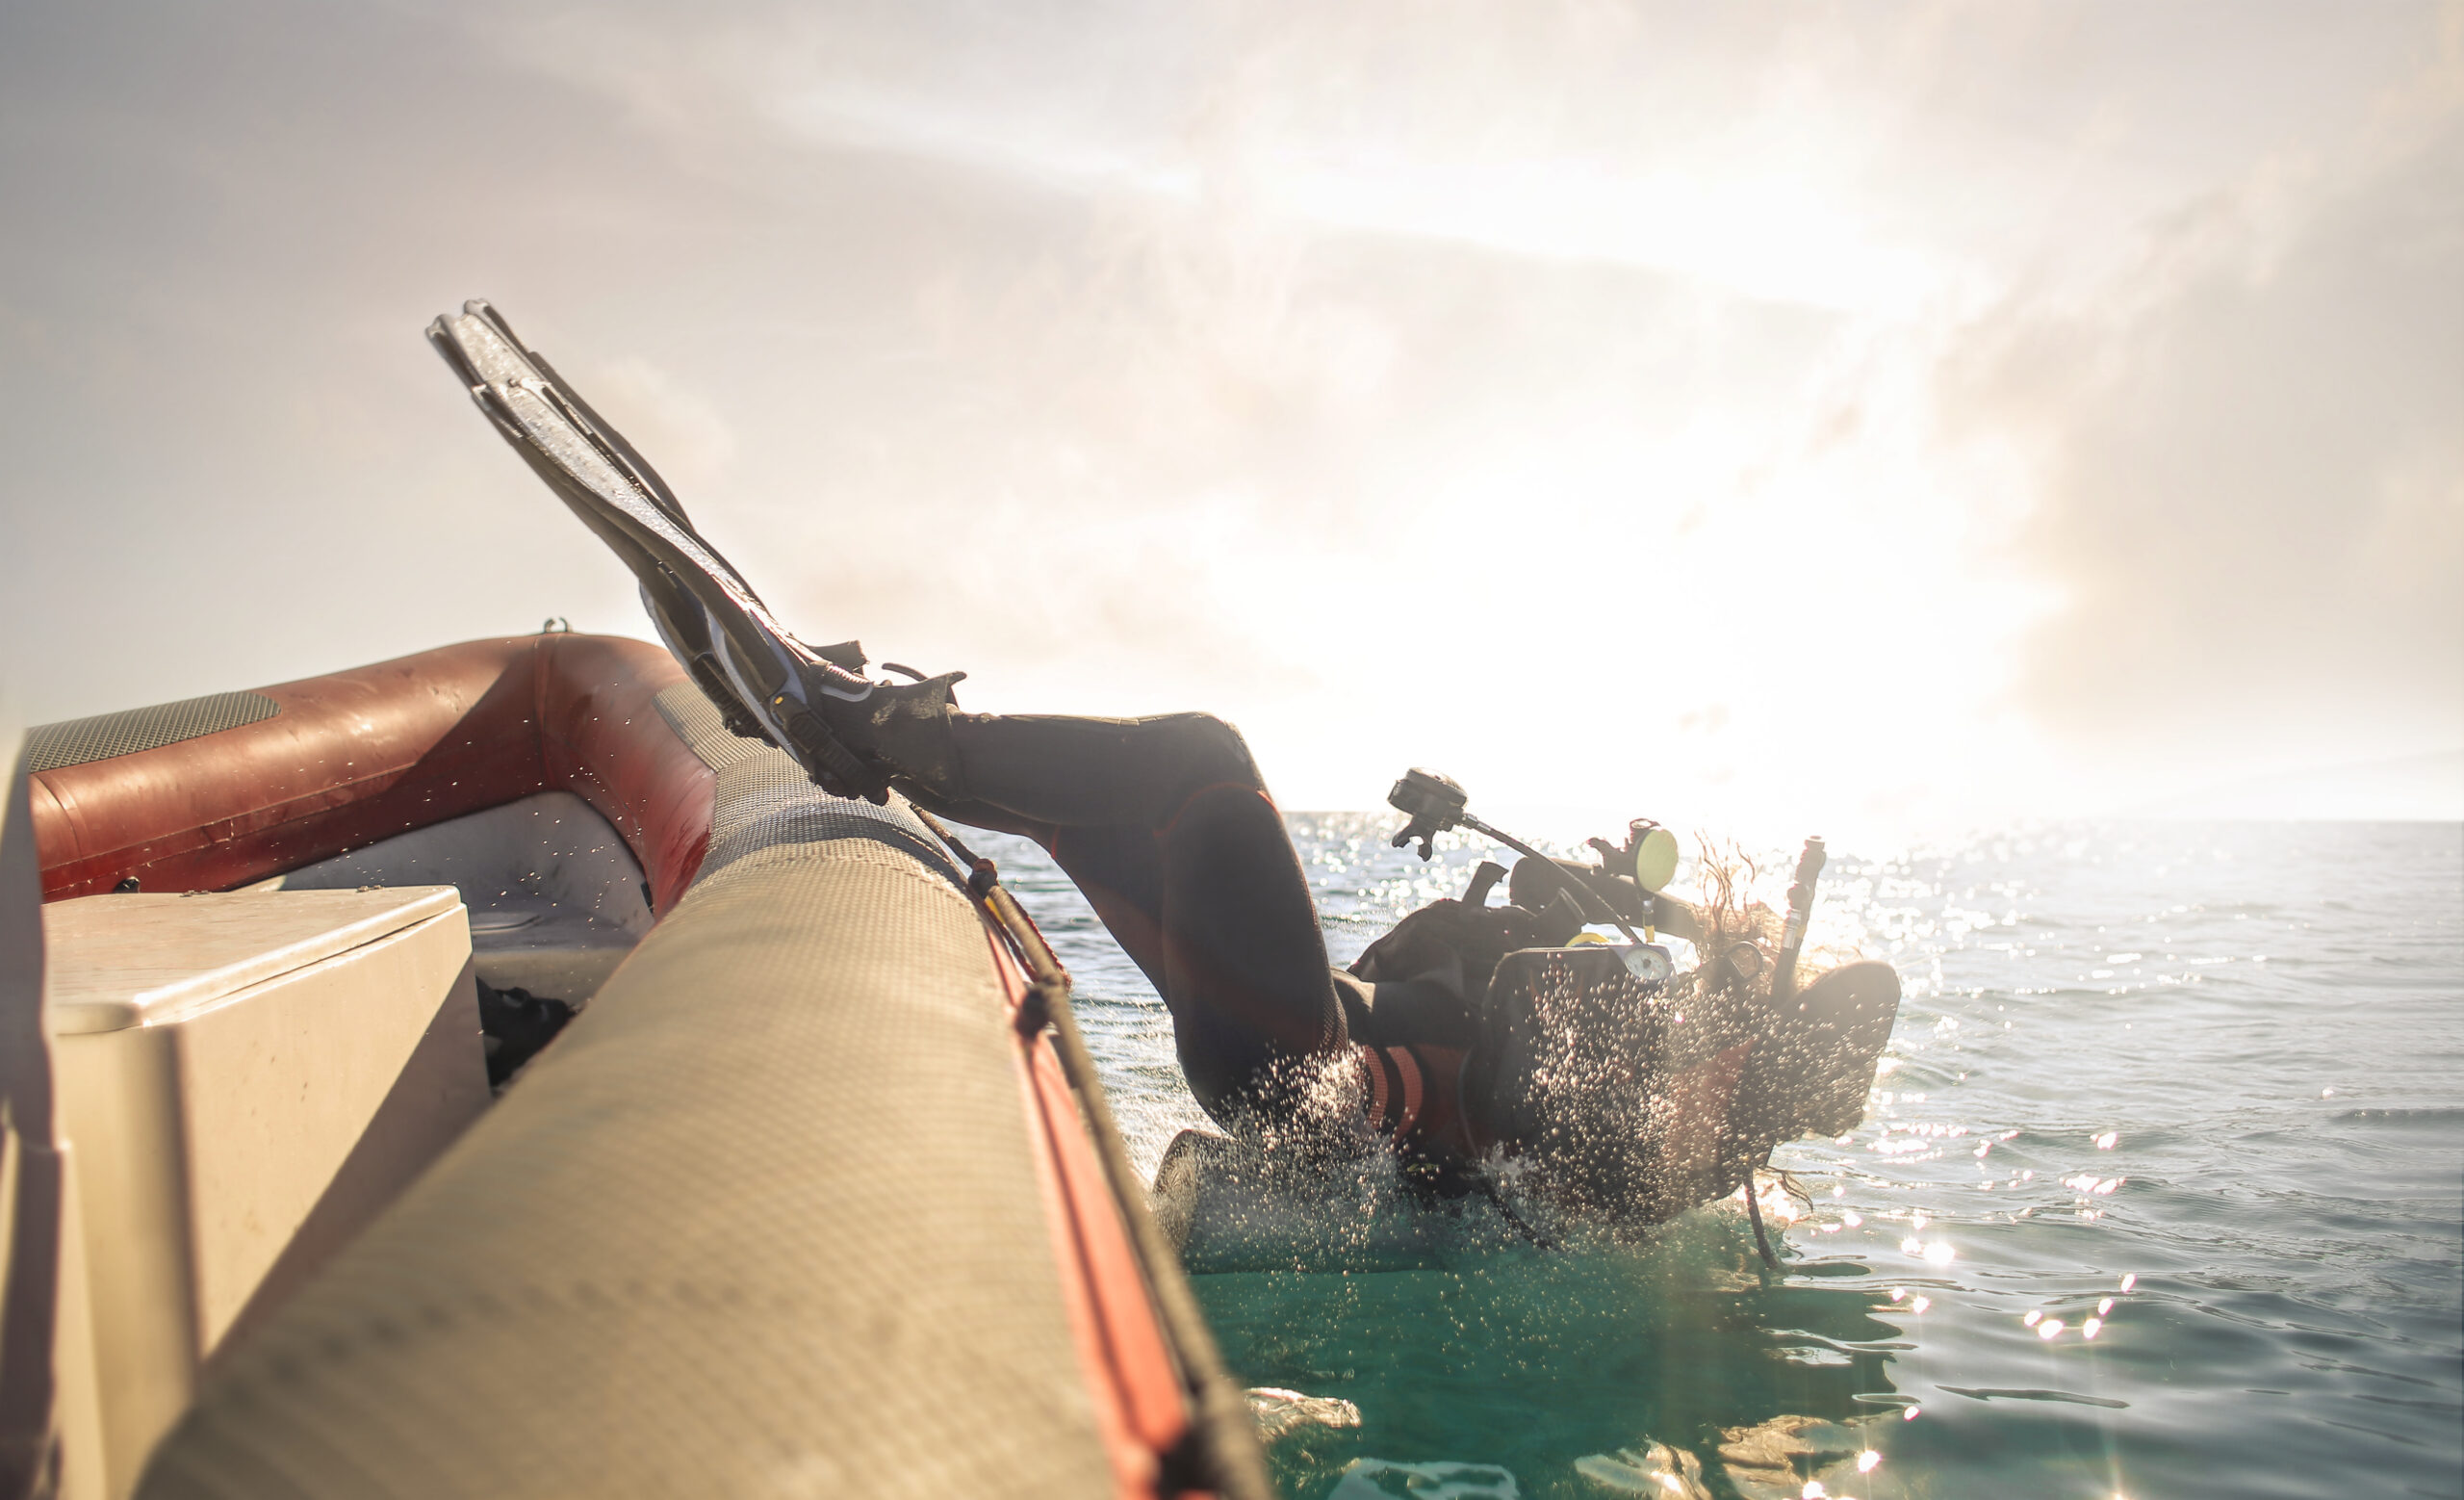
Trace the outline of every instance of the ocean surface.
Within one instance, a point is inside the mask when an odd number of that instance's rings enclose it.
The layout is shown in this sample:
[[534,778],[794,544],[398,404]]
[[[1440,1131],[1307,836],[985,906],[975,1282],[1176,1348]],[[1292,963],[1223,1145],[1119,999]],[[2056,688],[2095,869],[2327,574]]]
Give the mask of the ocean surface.
[[[1812,940],[1892,961],[1908,989],[1865,1121],[1851,1136],[1782,1149],[1801,1200],[1769,1183],[1761,1201],[1785,1227],[1780,1272],[1758,1270],[1739,1200],[1696,1211],[1635,1241],[1534,1248],[1471,1212],[1422,1211],[1365,1188],[1360,1211],[1286,1225],[1278,1242],[1190,1247],[1194,1280],[1234,1372],[1276,1408],[1270,1461],[1288,1496],[1316,1497],[2067,1497],[2464,1495],[2464,827],[2449,824],[2043,825],[1908,849],[1833,849]],[[1023,841],[991,840],[993,853],[1076,975],[1081,1017],[1143,1167],[1201,1117],[1180,1082],[1161,1003],[1061,876]],[[1291,820],[1337,962],[1347,961],[1402,913],[1461,886],[1487,844],[1458,838],[1429,865],[1384,845],[1392,815],[1297,815]],[[1623,818],[1545,830],[1564,851]],[[1793,849],[1767,853],[1776,903]]]

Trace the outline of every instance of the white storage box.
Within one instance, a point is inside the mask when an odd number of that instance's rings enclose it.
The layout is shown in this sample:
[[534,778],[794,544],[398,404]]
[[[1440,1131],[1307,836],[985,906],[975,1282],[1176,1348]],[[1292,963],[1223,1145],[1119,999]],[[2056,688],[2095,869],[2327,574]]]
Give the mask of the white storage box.
[[127,1495],[154,1444],[191,1401],[199,1368],[224,1341],[276,1304],[385,1207],[489,1102],[465,909],[451,886],[389,889],[92,896],[45,906],[46,990],[62,1111],[77,1177],[109,1494]]

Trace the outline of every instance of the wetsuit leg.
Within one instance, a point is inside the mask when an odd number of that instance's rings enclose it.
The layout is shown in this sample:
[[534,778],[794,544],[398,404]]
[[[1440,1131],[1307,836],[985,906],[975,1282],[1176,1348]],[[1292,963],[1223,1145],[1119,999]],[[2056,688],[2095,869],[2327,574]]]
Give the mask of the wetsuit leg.
[[1276,1122],[1293,1118],[1307,1058],[1348,1052],[1348,1043],[1318,921],[1298,858],[1245,743],[1231,726],[1207,714],[1178,714],[1138,719],[960,714],[951,721],[952,744],[969,797],[938,808],[959,820],[1028,835],[1044,845],[1162,995],[1173,1018],[1178,1056],[1194,1094],[1210,1115],[1228,1124],[1252,1113]]

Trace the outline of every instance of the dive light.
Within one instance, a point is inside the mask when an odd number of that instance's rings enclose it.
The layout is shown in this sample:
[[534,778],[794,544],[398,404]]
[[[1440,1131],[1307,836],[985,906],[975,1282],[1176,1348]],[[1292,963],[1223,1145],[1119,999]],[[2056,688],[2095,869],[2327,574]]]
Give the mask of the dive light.
[[1633,874],[1638,886],[1646,892],[1656,894],[1666,887],[1673,878],[1681,857],[1680,843],[1676,836],[1663,826],[1647,819],[1636,819],[1630,826],[1630,841],[1633,848]]

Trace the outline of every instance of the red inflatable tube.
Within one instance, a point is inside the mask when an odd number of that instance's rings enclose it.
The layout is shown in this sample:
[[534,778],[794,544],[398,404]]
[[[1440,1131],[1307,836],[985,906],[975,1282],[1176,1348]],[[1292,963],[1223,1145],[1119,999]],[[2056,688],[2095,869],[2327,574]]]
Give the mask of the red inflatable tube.
[[579,794],[624,837],[649,880],[654,910],[663,912],[693,879],[707,848],[713,776],[658,714],[654,695],[686,678],[664,649],[622,637],[551,634],[456,644],[376,664],[260,689],[281,709],[273,717],[169,745],[31,775],[29,790],[46,901],[109,892],[132,877],[146,891],[227,890],[420,827],[554,789]]
[[[385,662],[260,689],[280,711],[261,721],[157,748],[32,774],[29,787],[45,901],[110,892],[133,876],[145,891],[226,890],[440,821],[557,789],[581,796],[621,834],[650,880],[654,909],[663,915],[691,883],[707,852],[714,777],[656,711],[654,694],[688,679],[663,649],[622,637],[555,634],[452,645]],[[1180,1445],[1191,1421],[1148,1289],[1049,1040],[1013,1028],[1022,1096],[1065,1300],[1120,1496],[1160,1497],[1165,1456]],[[1025,976],[987,927],[989,953],[1013,1011],[1026,992]]]
[[[1049,1035],[1012,1026],[1042,1194],[1050,1221],[1064,1296],[1120,1496],[1127,1500],[1203,1500],[1194,1492],[1164,1490],[1161,1457],[1180,1446],[1192,1424],[1186,1401],[1127,1230]],[[988,923],[987,933],[1013,1022],[1028,993],[1028,979]]]

